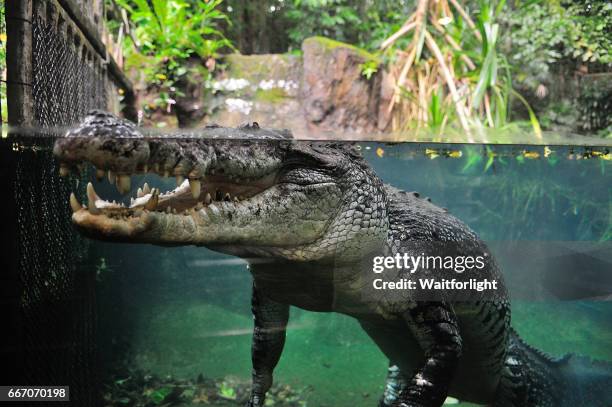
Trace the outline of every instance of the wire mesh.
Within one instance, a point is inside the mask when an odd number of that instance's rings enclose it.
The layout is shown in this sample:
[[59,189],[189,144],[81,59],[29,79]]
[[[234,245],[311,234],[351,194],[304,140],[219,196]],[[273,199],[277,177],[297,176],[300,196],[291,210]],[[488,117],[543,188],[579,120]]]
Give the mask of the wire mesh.
[[[14,192],[18,247],[18,277],[23,288],[19,299],[22,340],[22,384],[69,385],[71,401],[65,405],[92,406],[100,405],[96,360],[95,327],[96,321],[94,288],[95,270],[88,266],[88,243],[77,235],[71,224],[71,211],[67,202],[70,191],[76,190],[80,200],[84,200],[85,175],[73,175],[67,178],[59,177],[57,164],[52,155],[53,137],[20,137],[12,146],[15,156],[15,177]],[[101,59],[77,32],[72,23],[61,20],[67,15],[34,15],[31,21],[32,49],[31,61],[32,79],[33,123],[41,127],[70,125],[82,118],[88,110],[96,108],[105,109],[108,105],[109,94],[115,90]],[[62,403],[39,403],[57,406]]]

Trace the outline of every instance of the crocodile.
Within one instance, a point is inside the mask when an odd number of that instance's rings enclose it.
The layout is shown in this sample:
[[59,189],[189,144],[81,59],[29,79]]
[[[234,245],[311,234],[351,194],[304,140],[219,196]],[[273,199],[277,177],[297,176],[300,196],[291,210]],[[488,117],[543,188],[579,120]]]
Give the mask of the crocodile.
[[[73,223],[80,232],[93,239],[168,246],[187,245],[201,246],[246,259],[253,279],[252,304],[254,323],[252,342],[252,387],[247,406],[262,407],[284,345],[291,306],[318,312],[337,312],[354,317],[390,361],[380,406],[424,407],[441,406],[449,395],[468,402],[505,407],[612,406],[612,364],[573,355],[554,358],[525,343],[511,327],[511,307],[500,269],[485,245],[469,227],[416,192],[405,192],[383,183],[352,143],[294,140],[289,132],[262,128],[255,123],[232,129],[211,125],[191,134],[165,135],[147,134],[132,123],[101,111],[93,111],[78,125],[56,140],[54,150],[62,176],[92,164],[99,179],[108,178],[123,195],[133,190],[130,175],[152,173],[177,179],[177,189],[163,193],[145,183],[127,205],[100,199],[91,182],[87,186],[87,203],[80,202],[73,193],[69,198]],[[379,292],[369,295],[367,265],[372,255],[391,256],[439,251],[442,243],[456,254],[485,253],[486,261],[480,275],[501,284],[494,292],[469,291],[469,298],[458,298],[448,289],[434,298],[421,298],[412,290],[400,290],[392,297]]]

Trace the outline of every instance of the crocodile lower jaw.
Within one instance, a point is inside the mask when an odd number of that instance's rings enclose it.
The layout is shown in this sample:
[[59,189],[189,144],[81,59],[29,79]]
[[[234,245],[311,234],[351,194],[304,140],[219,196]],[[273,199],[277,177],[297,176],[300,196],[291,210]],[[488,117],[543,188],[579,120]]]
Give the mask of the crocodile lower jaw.
[[[180,220],[180,217],[190,217],[199,224],[207,222],[216,217],[222,212],[226,213],[231,207],[246,204],[253,198],[275,184],[275,173],[259,179],[242,181],[237,178],[214,175],[209,175],[201,179],[191,179],[177,180],[178,185],[174,190],[162,193],[156,188],[152,188],[146,183],[137,190],[136,196],[131,198],[130,206],[105,200],[98,195],[91,182],[87,184],[87,204],[81,203],[72,192],[69,199],[73,214],[73,221],[78,226],[90,231],[94,230],[104,236],[132,236],[144,231],[151,222],[161,216]],[[116,181],[119,191],[129,189],[124,179],[108,179],[112,182]]]

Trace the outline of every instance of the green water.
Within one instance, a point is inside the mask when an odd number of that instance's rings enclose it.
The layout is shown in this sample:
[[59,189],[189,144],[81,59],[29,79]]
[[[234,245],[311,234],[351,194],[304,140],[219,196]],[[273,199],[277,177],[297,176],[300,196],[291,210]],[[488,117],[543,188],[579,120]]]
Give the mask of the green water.
[[[593,151],[580,147],[551,147],[552,152],[541,147],[488,147],[457,145],[389,145],[362,143],[361,150],[383,180],[405,190],[417,190],[464,221],[492,246],[509,280],[523,265],[518,259],[503,253],[511,242],[532,242],[546,249],[549,242],[597,242],[606,259],[612,258],[610,247],[612,211],[612,168],[603,148]],[[100,348],[110,361],[120,359],[128,365],[162,376],[192,378],[200,374],[210,377],[234,376],[247,380],[250,376],[250,346],[252,322],[250,311],[251,278],[244,264],[237,260],[202,248],[165,248],[143,245],[94,243],[91,264],[98,267],[98,295]],[[284,352],[275,374],[275,380],[303,390],[308,406],[375,406],[382,391],[388,362],[353,320],[341,315],[312,313],[293,308]],[[516,300],[513,304],[513,324],[527,342],[555,355],[572,352],[612,361],[612,301],[551,301]],[[107,184],[96,184],[96,189],[105,196],[113,193]],[[138,186],[145,180],[161,186],[161,179],[148,176],[132,184]]]

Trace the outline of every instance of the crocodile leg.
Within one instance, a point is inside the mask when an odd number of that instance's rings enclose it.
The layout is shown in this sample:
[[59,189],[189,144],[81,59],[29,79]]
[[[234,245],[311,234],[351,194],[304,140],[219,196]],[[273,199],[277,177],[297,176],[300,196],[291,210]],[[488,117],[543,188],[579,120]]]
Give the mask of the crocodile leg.
[[379,407],[390,407],[399,400],[399,397],[405,389],[408,383],[406,378],[398,366],[390,363],[388,370],[383,396],[379,402]]
[[442,405],[447,395],[450,383],[462,351],[462,339],[459,332],[457,318],[451,305],[443,302],[416,302],[412,308],[405,312],[403,316],[414,337],[424,351],[425,359],[423,365],[419,367],[400,397],[397,405],[401,407],[438,407]]
[[405,376],[403,372],[412,372],[416,366],[412,361],[419,360],[422,356],[418,344],[411,338],[406,335],[406,328],[404,324],[397,326],[391,326],[387,324],[377,324],[366,321],[359,320],[361,327],[376,344],[389,360],[389,365],[383,394],[379,401],[379,407],[390,407],[396,402],[408,383],[409,375]]
[[252,388],[247,407],[257,407],[264,406],[265,396],[272,384],[273,379],[272,375],[281,355],[285,341],[286,331],[289,315],[289,305],[274,302],[258,291],[254,284],[252,299],[252,311],[254,319],[254,327],[252,343],[252,362],[253,366],[252,377]]

